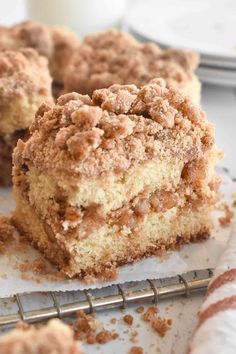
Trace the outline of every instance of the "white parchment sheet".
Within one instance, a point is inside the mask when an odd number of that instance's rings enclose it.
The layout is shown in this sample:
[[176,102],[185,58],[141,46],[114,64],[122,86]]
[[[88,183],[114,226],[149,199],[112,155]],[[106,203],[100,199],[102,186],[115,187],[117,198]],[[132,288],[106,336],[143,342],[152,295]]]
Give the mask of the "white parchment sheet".
[[[29,245],[24,248],[16,249],[15,245],[8,248],[6,253],[0,255],[0,297],[7,297],[17,293],[21,293],[37,291],[54,291],[81,290],[88,288],[97,288],[117,283],[123,283],[128,281],[143,280],[147,278],[156,278],[172,276],[192,270],[214,267],[228,240],[232,228],[232,224],[226,227],[219,226],[218,217],[223,213],[220,211],[214,211],[213,216],[214,228],[210,239],[204,242],[184,246],[180,251],[170,252],[164,260],[157,257],[153,257],[137,262],[133,264],[120,267],[118,278],[111,282],[99,282],[91,284],[87,284],[78,280],[49,280],[44,277],[40,278],[40,281],[36,281],[35,276],[31,276],[27,272],[27,277],[23,276],[19,269],[19,265],[26,260],[30,262],[39,257],[41,255]],[[236,192],[236,185],[229,173],[220,168],[219,172],[224,181],[221,189],[223,193],[220,203],[224,201],[231,205],[234,198],[233,192]],[[11,193],[11,189],[2,189],[0,191],[0,213],[8,214],[14,207],[14,203]]]

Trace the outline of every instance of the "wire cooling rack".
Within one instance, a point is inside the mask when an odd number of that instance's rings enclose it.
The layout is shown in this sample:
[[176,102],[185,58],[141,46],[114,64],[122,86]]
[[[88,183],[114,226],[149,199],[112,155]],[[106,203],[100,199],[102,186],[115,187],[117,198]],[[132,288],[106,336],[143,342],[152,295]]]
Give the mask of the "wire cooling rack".
[[[30,323],[34,323],[43,321],[57,317],[70,317],[78,311],[82,310],[88,313],[115,308],[124,308],[136,303],[152,302],[157,303],[162,300],[179,296],[190,296],[195,293],[206,291],[208,285],[212,277],[213,273],[213,269],[206,269],[204,270],[192,271],[176,277],[152,280],[148,279],[141,282],[133,282],[105,287],[101,289],[69,292],[64,293],[60,292],[33,293],[22,295],[18,294],[11,298],[0,300],[0,326],[13,326],[19,321],[24,321]],[[13,306],[13,313],[8,313],[9,307],[10,302]]]

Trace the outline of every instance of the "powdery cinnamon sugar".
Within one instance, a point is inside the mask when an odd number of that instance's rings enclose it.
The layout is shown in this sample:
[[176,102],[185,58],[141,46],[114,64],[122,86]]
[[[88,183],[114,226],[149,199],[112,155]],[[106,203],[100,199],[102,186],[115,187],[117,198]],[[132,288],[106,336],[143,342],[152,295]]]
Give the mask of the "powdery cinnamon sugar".
[[182,87],[184,83],[192,79],[193,73],[198,65],[199,57],[196,53],[173,49],[161,50],[155,43],[138,43],[131,35],[115,30],[108,30],[108,31],[96,33],[86,37],[82,44],[76,50],[67,68],[65,76],[65,88],[66,92],[75,91],[82,93],[91,94],[96,89],[107,87],[113,84],[130,84],[143,85],[155,77],[161,77],[166,80],[168,86]]
[[200,159],[205,151],[210,149],[215,142],[211,125],[207,123],[204,113],[192,104],[189,98],[172,89],[166,89],[164,80],[156,79],[139,89],[133,85],[124,86],[114,85],[109,88],[95,91],[92,98],[75,93],[71,93],[60,97],[54,107],[45,104],[41,106],[36,115],[35,121],[31,128],[31,136],[26,143],[19,141],[14,157],[16,167],[27,162],[42,170],[49,168],[66,174],[81,175],[88,177],[102,175],[112,171],[116,172],[128,169],[135,164],[156,157],[167,158],[177,154],[179,158],[187,159]]

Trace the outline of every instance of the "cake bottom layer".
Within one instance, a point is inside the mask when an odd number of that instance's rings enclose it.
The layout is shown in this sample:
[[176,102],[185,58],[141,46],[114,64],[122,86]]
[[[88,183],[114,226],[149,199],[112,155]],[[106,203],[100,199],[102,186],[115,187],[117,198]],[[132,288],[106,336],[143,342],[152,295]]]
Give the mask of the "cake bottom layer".
[[11,185],[12,180],[11,175],[12,177],[12,156],[13,150],[19,138],[24,138],[26,134],[26,130],[20,130],[13,133],[15,134],[10,135],[0,136],[0,186],[6,186]]
[[131,232],[125,227],[121,227],[114,225],[105,224],[87,237],[83,239],[76,238],[76,231],[67,235],[61,235],[60,233],[54,232],[52,227],[45,221],[40,218],[22,195],[21,190],[15,187],[16,211],[15,209],[14,220],[16,225],[22,234],[54,264],[69,277],[97,277],[105,279],[112,277],[112,274],[117,266],[135,261],[144,257],[152,255],[160,255],[164,251],[168,249],[177,249],[181,244],[208,239],[211,227],[210,218],[210,205],[203,205],[195,210],[185,207],[174,207],[163,213],[150,212],[137,226],[136,232]]

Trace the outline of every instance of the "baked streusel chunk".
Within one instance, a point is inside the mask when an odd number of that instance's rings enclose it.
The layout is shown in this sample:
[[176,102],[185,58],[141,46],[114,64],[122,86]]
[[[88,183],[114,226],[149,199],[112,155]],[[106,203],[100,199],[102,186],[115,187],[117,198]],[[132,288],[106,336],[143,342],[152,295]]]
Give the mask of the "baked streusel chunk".
[[106,88],[113,84],[135,84],[139,86],[147,84],[153,78],[160,77],[165,79],[168,87],[173,87],[184,90],[196,103],[200,103],[200,95],[201,85],[194,73],[199,61],[199,57],[196,53],[173,49],[163,50],[153,43],[138,43],[131,35],[115,30],[109,30],[104,32],[99,32],[86,37],[82,44],[76,50],[66,70],[65,79],[65,92],[70,92],[75,91],[83,94],[87,94],[91,95],[95,89]]
[[74,340],[73,335],[72,329],[61,321],[57,319],[55,319],[48,322],[48,324],[38,328],[31,326],[25,328],[21,328],[15,329],[4,335],[0,336],[0,352],[6,354],[82,354],[81,346],[80,342]]
[[4,28],[0,29],[0,33],[2,33],[0,40],[0,47],[9,47],[16,50],[26,47],[30,47],[38,51],[39,54],[47,57],[49,62],[50,72],[55,82],[62,84],[65,68],[67,66],[72,54],[79,43],[78,36],[65,27],[61,27],[57,26],[53,27],[49,27],[45,25],[30,21],[26,21],[9,28]]
[[11,180],[11,159],[12,151],[18,139],[24,136],[33,119],[38,108],[44,100],[52,101],[51,90],[51,78],[49,72],[46,58],[39,56],[37,52],[32,49],[23,49],[18,52],[10,50],[1,50],[0,53],[0,184],[9,184]]
[[213,128],[207,121],[204,113],[192,103],[189,97],[172,88],[167,89],[163,80],[156,79],[140,88],[133,85],[114,85],[107,89],[96,90],[91,98],[77,93],[66,94],[60,97],[54,107],[42,105],[31,128],[31,135],[26,142],[19,140],[14,153],[14,192],[16,203],[16,208],[14,217],[16,225],[25,236],[69,277],[110,275],[115,266],[130,262],[191,241],[208,238],[210,230],[210,211],[215,201],[219,181],[214,175],[214,166],[219,157],[219,153],[215,146]]

